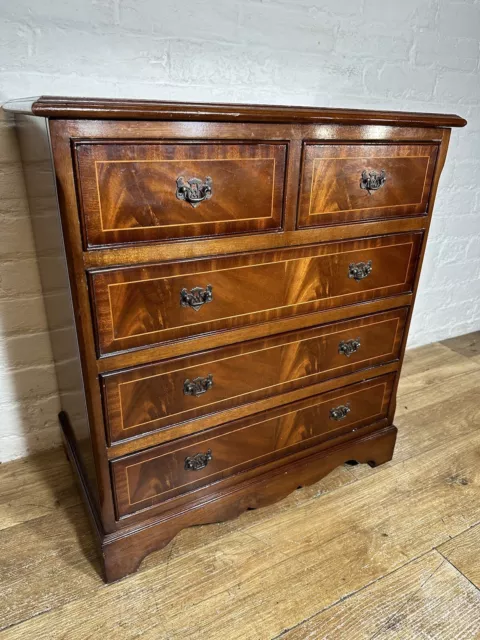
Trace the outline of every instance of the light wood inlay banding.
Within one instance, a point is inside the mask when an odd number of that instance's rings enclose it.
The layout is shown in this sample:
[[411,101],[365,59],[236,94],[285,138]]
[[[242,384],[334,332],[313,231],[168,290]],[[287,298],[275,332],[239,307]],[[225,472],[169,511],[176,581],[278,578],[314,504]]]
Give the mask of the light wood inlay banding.
[[[262,420],[249,418],[231,432],[228,427],[220,427],[209,432],[211,437],[199,436],[162,446],[140,454],[135,454],[112,463],[114,482],[117,489],[117,506],[120,516],[147,507],[174,496],[226,477],[234,471],[252,467],[283,455],[303,449],[333,433],[337,434],[354,430],[385,415],[391,394],[393,379],[392,375],[379,379],[365,382],[319,396],[293,405],[286,411],[277,410],[276,416]],[[194,472],[183,469],[184,458],[207,449],[212,449],[212,461],[202,470]],[[330,409],[336,405],[350,401],[352,409],[344,420],[337,422],[330,419]]]
[[[388,362],[397,358],[407,310],[402,309],[324,327],[315,328],[256,342],[257,346],[248,344],[243,347],[227,347],[208,354],[184,358],[103,376],[103,384],[110,437],[115,441],[190,420],[198,422],[198,427],[191,426],[193,431],[202,429],[202,417],[273,396],[363,368]],[[195,398],[183,395],[183,381],[209,374],[213,375],[214,385],[206,394]],[[348,358],[338,352],[340,340],[359,339],[362,347]]]
[[[411,288],[415,265],[422,234],[412,233],[350,242],[324,244],[315,246],[215,259],[94,272],[91,277],[98,321],[100,353],[107,353],[215,331],[221,331],[291,316],[408,292]],[[213,300],[197,311],[179,306],[180,289],[213,286]],[[372,260],[374,264],[373,272],[359,283],[348,277],[350,263]]]
[[[438,149],[436,144],[379,143],[375,144],[345,143],[341,144],[316,144],[312,142],[304,144],[302,160],[302,184],[299,202],[298,227],[302,228],[377,219],[427,214],[428,205]],[[386,182],[379,190],[370,193],[359,186],[363,170],[386,171]]]
[[[208,236],[222,236],[241,233],[280,230],[283,223],[283,197],[287,144],[283,143],[209,141],[186,143],[182,141],[96,141],[75,141],[74,152],[77,162],[77,179],[84,223],[85,247],[121,243],[136,243]],[[176,197],[176,181],[181,175],[187,181],[194,177],[204,181],[208,175],[212,181],[212,196],[194,208],[188,203]]]

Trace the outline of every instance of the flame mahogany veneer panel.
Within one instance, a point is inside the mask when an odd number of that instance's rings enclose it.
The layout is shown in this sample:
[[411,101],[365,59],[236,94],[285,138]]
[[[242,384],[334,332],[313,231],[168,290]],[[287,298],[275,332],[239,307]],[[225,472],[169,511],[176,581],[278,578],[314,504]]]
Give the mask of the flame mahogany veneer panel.
[[[228,426],[209,430],[203,434],[150,449],[149,451],[128,456],[112,463],[112,469],[118,512],[120,516],[153,506],[159,502],[216,481],[247,468],[256,466],[316,444],[324,437],[356,430],[369,423],[378,421],[386,415],[395,375],[389,375],[324,394],[276,410],[274,417],[263,414]],[[208,465],[197,469],[187,468],[187,460],[199,455],[209,455]],[[332,418],[332,410],[347,410],[343,418],[337,419]]]
[[[199,144],[111,140],[102,142],[75,142],[74,149],[78,170],[78,186],[87,246],[177,239],[251,232],[281,230],[283,215],[283,198],[287,145],[246,142],[234,144],[208,142]],[[201,189],[209,178],[211,187],[208,199],[193,204],[177,197],[177,180],[182,177],[186,185],[191,178],[201,180]],[[199,197],[206,194],[201,191]]]
[[[349,321],[297,331],[266,339],[218,349],[203,354],[174,359],[103,376],[107,426],[112,441],[117,441],[189,421],[193,421],[192,432],[203,429],[201,417],[290,391],[330,378],[344,375],[360,369],[390,362],[398,358],[407,312],[406,307]],[[204,383],[210,379],[212,386],[198,395],[185,395],[185,383],[201,378]]]
[[[161,264],[125,269],[112,269],[91,274],[100,355],[196,335],[208,332],[223,331],[254,324],[411,291],[423,233],[418,232],[369,239],[319,245],[220,258]],[[189,291],[197,287],[211,287],[212,299],[197,310],[181,306],[182,289]],[[350,276],[350,264],[372,263],[372,272],[359,281]]]
[[[304,145],[302,161],[302,184],[299,204],[298,227],[307,227],[403,216],[426,214],[438,150],[438,145],[412,144],[308,144]],[[361,179],[364,171],[377,177],[386,172],[383,184],[377,183],[376,189],[367,189],[367,183]]]

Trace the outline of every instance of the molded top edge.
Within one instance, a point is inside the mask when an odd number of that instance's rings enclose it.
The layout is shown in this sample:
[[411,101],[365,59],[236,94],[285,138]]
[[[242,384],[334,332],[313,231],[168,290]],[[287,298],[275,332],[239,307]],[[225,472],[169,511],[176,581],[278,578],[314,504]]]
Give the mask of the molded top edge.
[[176,120],[221,121],[279,123],[333,123],[359,125],[368,124],[399,126],[462,127],[467,124],[466,120],[454,114],[444,114],[329,108],[249,104],[197,103],[138,100],[42,96],[9,101],[3,105],[4,110],[17,113],[25,113],[50,118]]

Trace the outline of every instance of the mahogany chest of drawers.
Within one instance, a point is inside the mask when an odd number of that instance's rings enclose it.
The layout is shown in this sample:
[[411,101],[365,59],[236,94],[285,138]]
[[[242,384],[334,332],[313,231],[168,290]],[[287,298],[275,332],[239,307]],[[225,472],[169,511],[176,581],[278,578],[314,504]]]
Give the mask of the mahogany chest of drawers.
[[[392,459],[396,434],[393,423],[397,385],[437,186],[446,156],[451,127],[466,125],[459,116],[308,108],[194,104],[42,97],[29,103],[14,101],[5,106],[16,114],[63,409],[60,419],[67,451],[80,482],[99,542],[108,582],[134,571],[146,554],[167,544],[180,530],[191,525],[219,521],[279,499],[300,486],[314,482],[347,460],[377,465]],[[54,214],[58,197],[61,229]]]

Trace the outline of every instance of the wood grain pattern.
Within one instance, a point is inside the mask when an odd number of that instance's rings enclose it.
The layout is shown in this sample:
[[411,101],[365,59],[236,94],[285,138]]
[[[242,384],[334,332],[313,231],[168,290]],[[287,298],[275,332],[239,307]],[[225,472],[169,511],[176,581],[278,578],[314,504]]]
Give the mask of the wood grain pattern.
[[370,124],[415,126],[464,127],[466,123],[465,119],[453,114],[441,114],[370,110],[271,105],[257,104],[257,105],[218,103],[211,104],[188,102],[158,101],[131,99],[116,99],[54,96],[39,96],[41,97],[12,100],[6,103],[3,108],[8,111],[23,113],[28,112],[42,117],[67,118],[151,119],[250,122],[337,122],[351,124]]
[[[56,449],[49,453],[49,458],[40,463],[37,456],[21,460],[21,464],[25,474],[25,483],[20,473],[16,494],[12,494],[12,502],[22,501],[22,487],[33,479],[29,498],[34,503],[42,503],[44,495],[48,493],[55,495],[56,489],[68,499],[68,505],[63,503],[61,508],[42,514],[37,512],[33,522],[15,523],[0,533],[0,542],[2,553],[0,584],[2,591],[2,615],[0,619],[0,633],[5,634],[9,626],[16,627],[28,618],[36,617],[38,623],[46,615],[91,593],[98,593],[104,587],[100,576],[100,561],[94,538],[83,506],[79,504],[80,496],[74,485],[70,470],[70,491],[64,493],[65,486],[58,483],[56,478],[50,484],[48,471],[50,464],[56,467],[68,464],[62,449]],[[341,466],[311,488],[292,493],[291,497],[266,510],[248,512],[243,518],[235,522],[244,529],[251,517],[265,517],[270,510],[278,511],[304,502],[308,491],[313,495],[321,490],[323,495],[355,480],[346,466]],[[228,535],[230,522],[213,527],[194,527],[178,537],[174,550],[168,549],[159,553],[166,556],[173,550],[174,555],[188,553],[194,539],[199,549],[204,544],[206,550],[213,541],[212,534],[218,541]],[[19,461],[0,465],[0,488],[4,486],[3,478],[19,471]],[[185,586],[184,577],[179,576],[179,589]],[[50,628],[49,634],[56,634],[57,626]],[[155,554],[150,558],[157,563],[159,554]],[[40,638],[40,634],[33,633],[31,637]],[[127,586],[127,593],[131,596],[133,592]],[[129,581],[118,584],[128,585]],[[135,610],[140,605],[136,601]],[[79,627],[78,634],[83,632]]]
[[164,429],[160,429],[119,441],[112,442],[107,453],[110,460],[168,442],[216,427],[228,421],[233,422],[256,414],[274,409],[327,392],[342,386],[347,386],[361,381],[368,377],[375,377],[399,372],[399,361],[394,361],[366,369],[361,369],[348,375],[332,378],[309,385],[301,386],[291,391],[286,391],[276,396],[269,396],[251,403],[243,404],[228,410],[228,415],[223,412],[212,412],[192,421],[179,422]]
[[[319,491],[294,492],[295,503],[247,513],[233,524],[192,528],[177,538],[177,544],[149,558],[138,574],[105,589],[97,578],[97,588],[86,593],[81,583],[72,584],[70,567],[60,566],[59,571],[49,575],[45,584],[27,579],[28,570],[21,571],[33,597],[20,599],[15,618],[20,621],[39,609],[34,597],[41,583],[41,598],[52,603],[51,610],[14,627],[4,634],[8,640],[42,637],[81,639],[96,634],[101,620],[103,633],[125,636],[143,633],[145,637],[154,639],[207,637],[222,640],[232,640],[238,637],[258,640],[258,630],[272,638],[399,568],[474,524],[478,518],[478,477],[468,491],[464,486],[455,491],[444,481],[451,468],[461,464],[475,471],[479,447],[478,434],[472,434],[459,440],[446,442],[422,455],[324,495]],[[57,539],[62,548],[77,545],[77,555],[83,555],[73,537],[46,535],[49,546]],[[436,616],[433,608],[430,619],[438,623],[438,635],[448,621]],[[359,627],[369,614],[361,608],[357,618]],[[48,601],[44,594],[46,585],[54,591]],[[152,610],[163,614],[152,616]]]
[[[350,457],[381,464],[391,459],[397,430],[393,427],[398,379],[435,196],[450,137],[449,123],[465,124],[459,117],[251,106],[232,108],[228,105],[191,105],[91,100],[46,100],[31,108],[50,110],[49,128],[69,274],[98,489],[98,503],[92,506],[67,416],[62,414],[67,450],[83,488],[100,543],[107,579],[116,579],[135,569],[146,554],[163,546],[185,527],[237,516],[247,508],[273,503],[301,484],[314,482]],[[336,377],[228,408],[229,416],[216,412],[117,442],[108,442],[99,375],[171,360],[172,358],[206,358],[205,349],[241,349],[244,341],[282,340],[280,333],[313,331],[326,323],[348,321],[366,314],[408,307],[404,334],[396,360]],[[119,519],[115,506],[110,467],[120,455],[142,455],[160,444],[166,455],[213,434],[220,438],[252,420],[276,419],[288,408],[307,409],[315,396],[385,375],[392,381],[390,401],[381,420],[367,420],[361,431],[337,432],[314,445],[251,468],[242,471]],[[169,238],[143,238],[138,227],[147,222],[147,234],[159,228],[157,212],[152,217],[148,205],[162,190],[141,172],[141,160],[169,160],[160,154],[167,149],[173,162],[191,162],[190,151],[202,163],[239,160],[243,152],[255,155],[260,147],[286,150],[281,225],[270,232],[242,231],[235,234]],[[419,147],[438,148],[427,212],[402,217],[362,219],[315,228],[296,229],[303,144],[322,145]],[[79,193],[79,167],[74,164],[75,148],[107,152],[99,161],[125,160],[131,170],[132,150],[136,169],[122,173],[108,165],[102,177],[108,228],[115,234],[141,234],[126,242],[109,237],[110,244],[85,245],[84,200]],[[180,292],[211,285],[214,299],[196,310],[180,306]],[[230,209],[246,223],[245,212],[240,213],[224,194],[222,214],[206,221],[218,235]],[[358,283],[347,276],[350,264],[373,261],[373,272]],[[183,228],[185,221],[177,210],[172,213],[173,228]],[[196,421],[211,432],[192,435],[189,430]],[[230,150],[229,158],[218,158],[219,148]],[[140,196],[131,197],[139,176]],[[166,411],[176,411],[175,400]],[[190,438],[172,443],[172,437]]]
[[[407,350],[399,386],[395,419],[395,423],[399,431],[394,462],[386,464],[399,464],[437,447],[440,442],[448,442],[477,432],[480,421],[480,408],[472,399],[480,383],[480,367],[474,365],[467,359],[460,356],[440,343]],[[373,473],[360,466],[351,467],[351,472],[357,479]]]
[[[237,346],[218,349],[212,352],[168,361],[103,376],[107,426],[113,442],[144,433],[166,428],[176,423],[194,420],[198,426],[192,427],[192,431],[204,428],[200,417],[280,394],[330,378],[394,360],[398,357],[407,310],[402,309],[339,323],[290,333],[259,341],[245,343]],[[212,375],[213,387],[199,397],[184,395],[184,381]],[[339,344],[353,339],[360,342],[359,350],[347,356],[339,351]]]
[[443,341],[443,344],[454,351],[470,358],[476,358],[477,363],[480,356],[480,330],[472,333],[456,337]]
[[20,459],[1,465],[0,502],[0,530],[8,529],[22,523],[40,518],[48,514],[59,513],[79,503],[80,499],[75,489],[75,485],[70,466],[64,455],[60,456],[58,450],[51,450],[31,456],[27,459]]
[[[420,411],[404,412],[393,461],[377,468],[341,466],[320,482],[290,494],[288,498],[266,508],[248,511],[235,521],[184,530],[172,544],[147,558],[138,574],[105,589],[97,573],[98,563],[84,510],[75,505],[80,497],[70,483],[50,473],[50,468],[67,468],[62,450],[0,466],[0,493],[5,486],[12,507],[27,505],[23,489],[28,486],[28,501],[46,508],[32,511],[33,522],[10,521],[10,526],[0,534],[2,558],[3,635],[12,640],[39,638],[83,638],[98,635],[99,624],[107,635],[123,638],[142,634],[154,640],[202,636],[224,640],[253,636],[276,616],[275,627],[269,627],[267,637],[275,637],[285,629],[296,628],[307,618],[335,639],[343,635],[336,626],[343,622],[350,637],[369,638],[391,620],[394,632],[408,628],[409,621],[422,621],[423,628],[435,637],[445,637],[452,624],[468,630],[468,623],[478,622],[478,615],[470,615],[476,602],[475,592],[465,588],[465,582],[444,580],[443,568],[437,576],[432,575],[442,560],[429,550],[440,542],[439,550],[458,548],[458,555],[448,554],[460,571],[476,566],[480,548],[480,539],[474,535],[479,516],[475,484],[451,484],[445,481],[459,468],[467,479],[477,469],[475,442],[478,438],[478,404],[475,393],[480,366],[473,377],[467,359],[438,344],[408,351],[399,391],[399,404],[404,404],[403,387],[413,374],[417,391],[423,390],[427,408],[436,406],[431,419]],[[442,403],[441,396],[448,381],[448,372],[434,373],[447,360],[453,379],[464,377],[463,389]],[[393,615],[412,597],[407,617]],[[387,482],[388,489],[380,508],[376,503]],[[454,363],[468,365],[463,377]],[[63,507],[53,508],[57,491]],[[454,419],[455,411],[464,406],[459,421]],[[264,586],[257,599],[255,591],[257,584]],[[273,616],[266,619],[267,607],[273,607]],[[227,620],[214,613],[221,609]],[[298,523],[292,536],[292,522]],[[302,536],[302,523],[308,528]]]
[[[373,219],[426,214],[438,149],[437,145],[375,144],[312,144],[304,144],[302,163],[302,186],[299,203],[298,226],[305,227],[338,224]],[[360,187],[363,170],[379,174],[383,169],[386,174],[386,183],[377,190],[370,192]]]
[[[120,516],[148,507],[181,493],[189,492],[233,474],[317,444],[321,438],[334,433],[338,434],[359,429],[368,422],[375,422],[385,416],[390,399],[393,376],[386,376],[338,390],[277,410],[272,418],[268,413],[260,418],[251,418],[239,423],[217,428],[196,436],[153,448],[143,453],[128,456],[112,463],[112,470],[118,511]],[[185,458],[211,450],[211,459],[204,468],[197,470],[184,469]],[[332,419],[331,410],[344,405],[349,405],[349,413],[340,420]]]
[[[480,523],[471,528],[451,540],[446,542],[439,547],[439,552],[463,574],[468,578],[468,580],[480,590]],[[452,488],[461,487],[469,487],[471,480],[471,474],[468,469],[463,469],[455,475],[453,473],[450,478]],[[480,614],[478,618],[480,621]]]
[[[366,127],[336,124],[268,124],[236,122],[191,122],[98,120],[51,120],[50,126],[55,135],[57,147],[62,139],[62,158],[72,173],[71,140],[113,141],[121,139],[141,144],[146,140],[174,140],[185,143],[201,140],[207,142],[224,141],[249,143],[252,139],[270,141],[275,144],[289,144],[285,190],[285,204],[284,233],[237,234],[233,237],[214,237],[186,242],[171,242],[162,244],[162,259],[178,259],[190,257],[246,251],[270,249],[275,247],[336,240],[366,235],[370,236],[386,233],[396,233],[426,227],[426,218],[404,220],[400,219],[385,220],[381,223],[367,222],[353,233],[354,227],[348,224],[327,228],[320,233],[314,228],[304,232],[296,230],[297,202],[300,158],[303,140],[355,141],[376,142],[387,139],[410,142],[414,141],[440,144],[444,140],[447,130],[432,127],[420,128],[402,126]],[[158,261],[158,248],[155,243],[145,243],[138,245],[123,246],[117,245],[84,253],[82,259],[85,266],[92,267],[105,265],[134,264]],[[62,177],[62,195],[67,195],[70,211],[79,216],[77,196],[73,200],[70,191],[75,185],[71,174]]]
[[466,578],[447,562],[436,551],[432,551],[375,582],[355,594],[281,636],[284,640],[336,640],[340,638],[370,639],[381,640],[428,638],[445,640],[474,639],[480,637],[480,594]]
[[[139,242],[281,230],[283,216],[283,195],[287,146],[283,144],[249,143],[228,144],[220,141],[194,144],[157,141],[125,141],[120,140],[77,142],[74,147],[78,170],[78,187],[85,228],[85,246],[124,244]],[[187,181],[195,177],[203,181],[209,176],[212,183],[212,197],[194,206],[177,198],[177,179],[181,176]]]
[[[21,116],[17,121],[17,133],[23,165],[23,172],[35,242],[46,316],[50,333],[49,337],[53,357],[56,363],[58,400],[63,410],[68,412],[83,466],[88,479],[90,489],[98,505],[98,470],[95,466],[96,453],[92,445],[86,406],[87,401],[79,356],[78,340],[75,324],[75,313],[68,273],[65,267],[65,251],[61,220],[55,211],[57,200],[55,175],[51,169],[51,153],[46,125],[33,116]],[[48,432],[48,426],[40,437],[39,445]]]
[[[425,230],[428,223],[428,216],[411,217],[394,218],[378,221],[362,222],[360,226],[356,224],[342,224],[325,227],[313,227],[278,233],[266,233],[235,235],[234,239],[220,236],[200,239],[192,239],[187,242],[164,242],[161,247],[162,259],[168,260],[202,258],[206,255],[213,257],[233,251],[239,253],[268,250],[285,247],[353,239],[360,237],[370,237]],[[155,243],[127,245],[115,245],[110,248],[99,247],[94,251],[85,252],[83,258],[86,269],[112,267],[120,265],[129,266],[159,262],[159,246]],[[289,214],[288,225],[295,226],[295,219]]]
[[[86,140],[108,143],[122,139],[140,145],[147,140],[175,140],[179,143],[191,143],[193,139],[214,143],[219,140],[236,144],[240,142],[248,144],[252,140],[266,140],[276,144],[289,144],[285,190],[285,202],[284,233],[237,234],[233,237],[220,236],[182,242],[171,242],[162,244],[162,259],[173,259],[264,249],[348,238],[365,234],[369,236],[386,233],[394,233],[426,227],[425,218],[385,220],[381,223],[365,222],[363,227],[352,233],[355,228],[347,224],[325,228],[320,235],[314,227],[306,231],[295,231],[300,157],[303,140],[378,141],[379,132],[383,139],[393,139],[399,141],[426,141],[430,143],[440,144],[445,136],[445,130],[432,128],[396,127],[385,126],[381,129],[333,124],[317,125],[309,124],[264,124],[233,122],[225,123],[191,122],[90,120],[51,120],[50,125],[52,132],[52,141],[62,150],[58,170],[62,175],[61,196],[68,200],[68,207],[74,217],[80,216],[72,168],[72,141]],[[82,263],[88,267],[124,264],[135,264],[158,261],[158,248],[154,242],[129,245],[115,245],[82,254]],[[62,173],[62,162],[69,170],[68,177]]]
[[[411,292],[370,301],[359,304],[324,310],[305,315],[298,315],[288,318],[281,319],[274,322],[243,327],[231,332],[221,332],[213,334],[198,334],[193,342],[193,348],[195,352],[201,352],[223,346],[236,344],[246,341],[261,339],[279,334],[355,318],[362,316],[393,309],[410,306],[413,296]],[[105,357],[100,357],[96,362],[97,370],[99,374],[147,364],[170,358],[192,354],[192,340],[182,340],[153,345],[148,348],[116,353]]]
[[[0,622],[1,636],[9,633],[8,627],[19,622],[28,610],[33,616],[55,608],[60,603],[64,603],[81,595],[86,595],[101,582],[99,576],[100,566],[97,547],[83,504],[74,504],[74,500],[81,500],[76,488],[74,493],[69,495],[70,506],[66,508],[52,509],[47,513],[30,521],[0,531],[0,543],[2,550],[0,580],[2,599]],[[43,484],[43,490],[38,496],[39,500],[47,488]],[[35,501],[36,493],[32,491],[31,498]],[[55,491],[53,483],[48,489]],[[65,461],[63,450],[59,453]],[[47,470],[43,469],[44,479]],[[38,639],[42,636],[34,634]],[[41,479],[37,486],[42,484]]]
[[[97,483],[98,503],[91,505],[102,524],[101,530],[105,532],[116,530],[115,517],[110,475],[108,467],[106,441],[96,359],[94,329],[91,319],[91,305],[89,296],[87,276],[83,260],[80,219],[77,208],[77,195],[75,187],[70,137],[64,135],[64,127],[57,121],[50,121],[48,125],[52,155],[54,162],[54,179],[56,180],[59,209],[72,303],[71,321],[76,333],[76,344],[84,388],[88,422],[86,431],[89,435]],[[68,407],[65,403],[61,408],[69,417],[71,423]],[[81,452],[76,451],[76,456],[81,457]]]
[[[411,291],[422,233],[402,235],[270,252],[182,263],[151,265],[138,268],[92,272],[91,279],[95,307],[100,355],[112,352],[215,331],[223,331],[277,319]],[[213,300],[198,311],[180,306],[180,293],[183,288],[205,287],[212,286]],[[370,261],[374,264],[371,274],[359,282],[349,276],[349,264]]]

